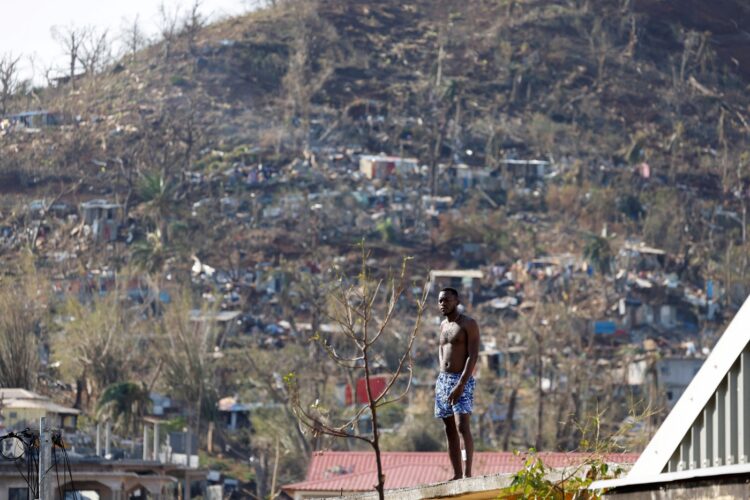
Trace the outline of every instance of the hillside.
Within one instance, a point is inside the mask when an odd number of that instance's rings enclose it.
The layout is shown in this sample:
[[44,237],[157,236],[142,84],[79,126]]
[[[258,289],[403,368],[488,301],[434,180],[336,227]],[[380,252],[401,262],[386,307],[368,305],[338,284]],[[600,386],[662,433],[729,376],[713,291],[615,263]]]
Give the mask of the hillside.
[[[502,353],[495,372],[487,366],[479,387],[478,433],[488,449],[537,448],[569,450],[591,447],[592,421],[611,446],[637,451],[674,400],[653,374],[662,359],[702,358],[750,290],[746,213],[750,182],[749,9],[739,0],[669,2],[665,0],[380,0],[284,1],[241,17],[176,33],[90,74],[15,97],[0,132],[0,295],[12,300],[20,286],[40,303],[33,336],[50,359],[40,362],[35,384],[92,413],[106,387],[124,381],[147,382],[186,406],[181,418],[201,428],[217,421],[218,400],[229,395],[264,405],[245,435],[216,434],[232,449],[261,458],[251,474],[239,460],[230,464],[234,474],[246,474],[260,497],[268,491],[272,443],[284,447],[282,481],[300,480],[310,450],[345,445],[301,432],[292,417],[290,396],[277,386],[282,373],[299,373],[307,395],[347,414],[334,394],[356,375],[323,362],[323,351],[311,343],[336,310],[327,294],[339,284],[354,282],[363,261],[358,243],[365,240],[372,277],[386,277],[409,255],[409,300],[432,269],[479,269],[483,278],[457,278],[471,313],[478,317],[486,351]],[[163,368],[180,359],[161,336],[183,331],[186,310],[210,308],[237,315],[210,341],[193,339],[201,372],[187,374]],[[440,449],[422,385],[409,408],[397,405],[385,419],[390,430],[384,445],[391,449]],[[415,347],[415,376],[431,381],[439,316],[430,309]],[[369,176],[363,164],[379,153],[410,159],[395,173]],[[394,368],[405,339],[395,334],[378,354],[380,368]],[[58,123],[41,127],[20,126],[17,113],[47,109]],[[98,330],[129,340],[97,361]],[[394,328],[405,332],[412,326],[415,308],[400,302]],[[623,382],[632,364],[645,372],[640,383]],[[211,466],[226,467],[233,454],[211,453]]]

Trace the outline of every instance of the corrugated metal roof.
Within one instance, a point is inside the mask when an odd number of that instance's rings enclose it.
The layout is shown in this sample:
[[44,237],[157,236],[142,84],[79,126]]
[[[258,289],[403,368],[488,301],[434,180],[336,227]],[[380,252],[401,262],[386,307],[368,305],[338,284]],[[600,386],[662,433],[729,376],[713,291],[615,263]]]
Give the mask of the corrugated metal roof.
[[47,399],[43,396],[28,390],[20,388],[4,388],[0,390],[0,396],[3,400],[14,399]]
[[[383,468],[386,476],[386,489],[392,489],[401,488],[441,481],[450,478],[450,465],[446,467],[435,465],[425,465],[403,464],[405,465]],[[290,485],[283,487],[289,491],[365,491],[372,490],[377,482],[375,470],[360,473],[342,474],[332,477],[315,481],[307,481]]]
[[25,389],[17,388],[4,388],[0,390],[0,400],[2,403],[2,408],[15,409],[42,409],[52,413],[77,415],[81,413],[79,409],[65,407],[54,402],[50,398]]
[[[372,489],[377,482],[375,456],[373,452],[315,452],[309,466],[306,481],[286,485],[283,490],[292,491],[367,491]],[[441,482],[451,478],[452,469],[447,452],[383,452],[382,457],[387,489],[401,488]],[[479,452],[474,455],[473,473],[476,476],[518,472],[522,467],[526,457],[509,452]],[[579,465],[593,455],[586,453],[538,453],[539,457],[547,467],[556,468]],[[636,461],[638,454],[608,454],[603,457],[605,461],[628,464]]]
[[52,413],[76,415],[81,414],[80,410],[59,405],[49,400],[37,399],[15,399],[3,403],[3,408],[8,409],[40,409]]

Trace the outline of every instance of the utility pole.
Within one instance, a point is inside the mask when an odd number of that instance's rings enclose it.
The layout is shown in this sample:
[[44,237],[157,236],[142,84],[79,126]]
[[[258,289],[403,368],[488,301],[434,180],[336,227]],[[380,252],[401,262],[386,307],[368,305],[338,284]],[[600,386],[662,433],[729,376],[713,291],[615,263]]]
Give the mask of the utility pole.
[[47,421],[46,417],[40,417],[40,423],[39,446],[39,471],[38,476],[39,480],[38,489],[38,500],[52,500],[52,480],[51,476],[52,460],[52,447],[51,432],[47,425]]
[[159,461],[159,426],[158,422],[154,422],[153,439],[153,461]]
[[143,425],[143,437],[142,456],[142,460],[145,461],[149,459],[148,446],[148,436],[149,438],[148,430],[148,426],[145,422]]
[[190,500],[190,490],[191,490],[190,486],[191,482],[190,478],[191,458],[191,438],[192,440],[189,424],[184,435],[185,437],[185,443],[186,465],[185,476],[184,493],[183,500]]
[[106,460],[111,460],[111,421],[107,420],[105,424],[105,447],[104,451],[105,455],[104,455]]
[[96,427],[96,455],[97,457],[101,457],[101,426],[99,422],[97,422]]

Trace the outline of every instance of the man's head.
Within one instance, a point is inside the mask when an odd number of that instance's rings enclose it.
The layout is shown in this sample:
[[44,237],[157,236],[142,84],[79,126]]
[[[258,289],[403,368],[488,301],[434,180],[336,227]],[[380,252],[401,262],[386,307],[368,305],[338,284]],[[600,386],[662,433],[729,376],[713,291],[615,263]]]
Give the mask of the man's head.
[[458,292],[453,288],[448,287],[442,289],[439,294],[438,303],[441,312],[444,316],[448,316],[454,312],[460,302]]

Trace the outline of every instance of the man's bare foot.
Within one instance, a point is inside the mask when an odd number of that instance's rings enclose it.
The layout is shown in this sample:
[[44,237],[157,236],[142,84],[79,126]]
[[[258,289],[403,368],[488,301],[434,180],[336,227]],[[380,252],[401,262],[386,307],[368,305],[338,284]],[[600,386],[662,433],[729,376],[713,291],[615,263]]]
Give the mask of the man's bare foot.
[[460,475],[455,475],[449,480],[451,481],[460,479],[464,478]]

